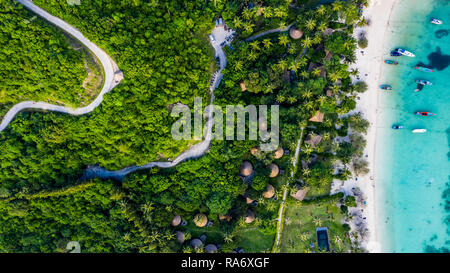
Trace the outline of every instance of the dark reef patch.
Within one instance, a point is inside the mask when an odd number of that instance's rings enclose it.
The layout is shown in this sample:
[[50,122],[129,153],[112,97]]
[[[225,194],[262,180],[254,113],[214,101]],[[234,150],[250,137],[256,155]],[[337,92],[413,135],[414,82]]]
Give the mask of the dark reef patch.
[[[441,49],[440,47],[437,47],[435,52],[432,52],[432,53],[428,55],[429,64],[427,65],[423,65],[428,67],[433,68],[439,71],[443,70],[449,66],[450,64],[450,55],[448,55],[442,54]],[[421,62],[419,65],[422,65]]]
[[439,30],[435,32],[435,37],[439,39],[443,38],[444,36],[448,36],[449,32],[448,30]]

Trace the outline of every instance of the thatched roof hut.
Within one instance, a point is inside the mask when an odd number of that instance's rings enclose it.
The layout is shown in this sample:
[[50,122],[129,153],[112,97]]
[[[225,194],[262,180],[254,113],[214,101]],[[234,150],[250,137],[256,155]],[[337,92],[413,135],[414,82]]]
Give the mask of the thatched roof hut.
[[296,192],[292,193],[291,194],[292,197],[300,201],[302,201],[305,197],[309,189],[310,188],[305,187],[301,189],[298,189]]
[[184,240],[184,236],[183,232],[179,231],[176,232],[176,237],[177,241],[181,244],[183,244],[185,239]]
[[245,223],[252,223],[254,221],[255,217],[254,213],[249,209],[247,211],[247,215],[245,219]]
[[246,87],[246,86],[244,82],[240,82],[239,84],[242,91],[243,92],[245,92],[247,90]]
[[193,220],[196,226],[200,227],[204,227],[207,224],[208,220],[207,216],[205,214],[201,213],[200,213],[196,215],[195,216]]
[[265,191],[262,194],[263,197],[266,198],[272,198],[274,196],[275,192],[274,187],[270,184],[268,184]]
[[253,172],[253,167],[251,163],[247,161],[244,161],[241,166],[240,170],[240,174],[244,176],[248,176],[252,174]]
[[203,243],[201,240],[196,238],[196,239],[191,240],[190,244],[193,248],[198,249],[202,247]]
[[171,225],[175,227],[176,226],[180,225],[180,224],[182,220],[181,216],[179,215],[175,215],[172,220]]
[[322,136],[315,134],[309,134],[307,140],[306,138],[305,143],[309,144],[310,145],[312,146],[310,147],[314,147],[320,143],[322,139]]
[[274,153],[274,158],[277,159],[281,158],[284,154],[284,149],[280,147],[280,148],[277,149]]
[[252,155],[256,155],[259,151],[260,150],[256,147],[252,147],[250,150],[250,152]]
[[279,167],[275,164],[273,163],[268,166],[268,168],[269,168],[271,172],[270,171],[269,177],[272,178],[276,177],[279,173]]
[[227,220],[225,221],[230,222],[232,218],[229,214],[225,215],[218,214],[220,215],[218,216],[220,221]]
[[299,39],[303,36],[303,32],[295,27],[291,27],[290,31],[289,32],[290,37],[293,39]]
[[332,53],[330,51],[326,50],[325,49],[326,56],[325,54],[324,60],[330,60],[332,57]]
[[310,118],[309,121],[316,122],[321,122],[319,123],[323,122],[324,114],[324,113],[319,112],[321,111],[316,111],[315,115]]
[[246,203],[249,204],[253,203],[255,201],[247,196],[246,199]]
[[208,253],[215,253],[217,251],[217,247],[213,244],[209,244],[205,246],[205,252]]

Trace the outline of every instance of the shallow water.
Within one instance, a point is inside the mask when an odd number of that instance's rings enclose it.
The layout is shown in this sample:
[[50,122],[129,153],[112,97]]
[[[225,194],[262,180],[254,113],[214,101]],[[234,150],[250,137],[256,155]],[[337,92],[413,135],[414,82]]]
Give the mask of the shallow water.
[[[376,170],[377,200],[377,221],[381,230],[382,250],[386,252],[429,252],[450,250],[450,188],[450,164],[449,160],[450,134],[450,34],[450,0],[398,0],[391,17],[390,26],[385,58],[398,61],[400,65],[394,66],[383,65],[380,84],[392,84],[393,90],[389,92],[379,91],[379,116],[378,120],[376,158],[375,162]],[[416,54],[416,58],[402,57],[390,57],[388,52],[396,47],[402,47]],[[434,86],[426,86],[418,93],[413,92],[417,87],[414,79],[424,79],[432,82]],[[433,73],[420,72],[412,68],[419,64],[423,64],[437,70]],[[420,117],[412,114],[416,111],[427,111],[437,114],[433,117]],[[427,134],[412,134],[411,130],[416,128],[426,128]],[[428,22],[433,17],[444,21],[444,25],[434,25]],[[393,124],[405,125],[405,130],[391,130]]]

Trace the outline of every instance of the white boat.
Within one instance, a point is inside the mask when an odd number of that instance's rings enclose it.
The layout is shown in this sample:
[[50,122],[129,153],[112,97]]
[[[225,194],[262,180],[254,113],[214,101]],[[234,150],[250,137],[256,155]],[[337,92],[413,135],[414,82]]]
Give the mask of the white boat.
[[399,48],[398,47],[397,52],[405,56],[411,57],[415,57],[415,54],[404,49]]
[[424,129],[413,129],[412,132],[415,133],[424,133],[428,130]]
[[441,20],[434,18],[430,21],[432,24],[441,25],[443,22]]

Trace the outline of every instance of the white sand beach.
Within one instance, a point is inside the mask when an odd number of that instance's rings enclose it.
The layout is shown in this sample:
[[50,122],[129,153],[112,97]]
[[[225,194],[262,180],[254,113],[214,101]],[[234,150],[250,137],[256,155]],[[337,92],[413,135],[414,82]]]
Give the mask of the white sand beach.
[[365,9],[363,14],[367,21],[371,21],[369,25],[362,28],[356,28],[354,32],[355,38],[359,37],[360,33],[364,32],[369,42],[367,48],[357,50],[357,62],[351,67],[359,69],[360,74],[359,79],[353,79],[356,81],[365,81],[369,87],[367,92],[361,94],[354,112],[361,112],[365,119],[370,122],[370,127],[367,134],[367,144],[364,155],[369,163],[370,172],[367,175],[346,181],[341,185],[333,185],[333,191],[342,191],[354,195],[352,188],[360,188],[362,195],[362,202],[358,202],[358,208],[349,211],[357,216],[353,218],[352,230],[359,228],[367,228],[367,233],[361,245],[370,252],[381,252],[381,245],[380,241],[381,235],[376,223],[376,196],[375,155],[377,122],[378,114],[377,112],[379,88],[378,87],[382,69],[383,61],[383,56],[386,52],[385,44],[389,22],[396,0],[371,0],[369,7]]

